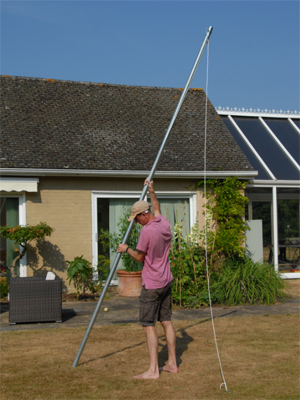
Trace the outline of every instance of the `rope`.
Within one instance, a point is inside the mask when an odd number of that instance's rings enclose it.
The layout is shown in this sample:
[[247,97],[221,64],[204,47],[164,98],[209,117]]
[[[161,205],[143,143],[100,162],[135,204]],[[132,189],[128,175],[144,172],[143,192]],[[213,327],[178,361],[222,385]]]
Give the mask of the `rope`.
[[208,266],[207,242],[207,217],[206,204],[207,206],[206,197],[206,181],[207,177],[206,172],[206,158],[207,136],[207,121],[208,99],[208,81],[209,59],[209,42],[208,40],[207,49],[207,57],[206,80],[206,90],[205,119],[205,124],[204,155],[204,205],[205,227],[204,232],[205,230],[205,252],[206,272],[208,287],[208,294],[209,298],[210,312],[215,343],[219,364],[221,375],[223,381],[220,386],[220,391],[223,385],[224,385],[226,392],[230,393],[232,391],[228,390],[224,375],[221,361],[218,347],[215,328],[214,321],[212,306],[210,288],[210,284]]

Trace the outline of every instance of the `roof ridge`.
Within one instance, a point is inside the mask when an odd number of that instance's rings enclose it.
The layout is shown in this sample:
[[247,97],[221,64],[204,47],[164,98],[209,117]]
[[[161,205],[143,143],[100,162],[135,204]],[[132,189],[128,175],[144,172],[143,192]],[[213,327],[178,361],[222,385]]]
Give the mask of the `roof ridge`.
[[222,114],[245,115],[267,115],[269,114],[273,116],[277,115],[280,116],[284,116],[282,115],[289,116],[300,116],[300,111],[295,110],[293,111],[289,110],[285,111],[281,109],[279,110],[271,109],[273,110],[256,108],[256,109],[249,107],[251,108],[237,107],[224,107],[220,106],[215,108],[218,113]]
[[[149,90],[149,89],[170,90],[178,90],[182,92],[184,88],[153,86],[137,85],[119,84],[107,83],[103,82],[81,81],[66,80],[62,79],[46,78],[36,77],[16,76],[4,74],[0,74],[0,78],[4,77],[5,78],[10,78],[15,80],[19,79],[31,81],[51,82],[54,83],[56,82],[61,83],[67,83],[87,85],[104,86],[114,87],[133,88],[143,88]],[[190,88],[190,90],[197,91],[203,91],[203,88]]]

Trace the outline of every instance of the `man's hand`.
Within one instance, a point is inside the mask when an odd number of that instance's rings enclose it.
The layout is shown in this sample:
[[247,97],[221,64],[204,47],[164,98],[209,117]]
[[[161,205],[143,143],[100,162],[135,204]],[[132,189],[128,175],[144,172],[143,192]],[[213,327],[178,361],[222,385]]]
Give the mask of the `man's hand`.
[[154,180],[150,181],[147,177],[144,182],[144,185],[145,187],[148,183],[148,189],[149,193],[154,192],[153,181]]
[[126,244],[119,244],[117,250],[118,253],[125,253],[127,249],[128,245]]
[[144,182],[144,186],[148,184],[148,189],[150,196],[152,208],[152,211],[155,216],[161,215],[160,206],[155,194],[153,182],[153,179],[151,182],[147,177]]

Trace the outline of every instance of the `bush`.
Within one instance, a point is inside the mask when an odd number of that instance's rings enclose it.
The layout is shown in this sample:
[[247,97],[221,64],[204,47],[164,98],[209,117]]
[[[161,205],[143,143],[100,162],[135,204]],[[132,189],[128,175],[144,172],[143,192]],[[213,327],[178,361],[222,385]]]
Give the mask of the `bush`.
[[174,234],[171,245],[169,257],[171,266],[171,269],[174,280],[172,291],[172,299],[176,305],[188,307],[195,307],[207,304],[207,300],[205,299],[205,295],[201,295],[207,291],[204,250],[199,244],[199,228],[198,224],[195,224],[186,238],[183,237],[182,232],[183,231],[182,226],[178,223],[176,223],[174,229]]
[[232,306],[246,303],[251,304],[274,304],[277,298],[282,298],[287,297],[284,291],[286,285],[283,279],[274,271],[274,267],[271,265],[253,262],[250,258],[242,258],[232,258],[225,261],[220,271],[212,276],[211,291],[213,294],[214,302],[220,303]]
[[73,280],[73,283],[77,293],[77,299],[83,291],[83,295],[87,289],[91,289],[94,285],[92,280],[93,276],[93,269],[89,261],[80,256],[81,257],[75,257],[73,261],[66,261],[69,265],[67,270],[67,274],[69,279],[69,286]]

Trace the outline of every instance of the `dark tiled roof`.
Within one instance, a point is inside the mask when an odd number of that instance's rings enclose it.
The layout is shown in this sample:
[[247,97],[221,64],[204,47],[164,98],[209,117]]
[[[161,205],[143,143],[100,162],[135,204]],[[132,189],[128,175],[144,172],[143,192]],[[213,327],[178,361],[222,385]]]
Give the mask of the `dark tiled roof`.
[[[69,169],[94,170],[122,170],[143,171],[151,169],[181,95],[183,89],[115,85],[16,77],[1,76],[1,139],[0,146],[1,168]],[[176,120],[158,167],[157,171],[202,171],[204,166],[205,92],[195,89],[189,91]],[[207,151],[207,171],[252,171],[252,167],[210,102],[208,112]]]

